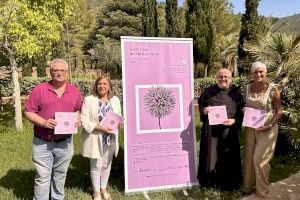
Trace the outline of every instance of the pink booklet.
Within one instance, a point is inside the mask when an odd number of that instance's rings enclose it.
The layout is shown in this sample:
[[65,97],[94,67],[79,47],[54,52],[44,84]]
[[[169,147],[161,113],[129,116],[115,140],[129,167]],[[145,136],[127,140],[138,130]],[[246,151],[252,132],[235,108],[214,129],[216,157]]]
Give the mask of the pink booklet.
[[77,127],[75,127],[75,123],[77,122],[77,113],[73,112],[55,112],[55,120],[57,123],[57,124],[54,129],[54,134],[73,134],[77,133]]
[[208,117],[209,121],[209,125],[216,125],[223,124],[225,120],[227,120],[228,119],[227,114],[226,106],[224,105],[222,106],[213,106],[209,107]]
[[254,129],[264,126],[265,120],[265,110],[261,110],[248,107],[247,107],[244,113],[244,116],[242,125],[247,127],[256,128]]
[[111,132],[115,134],[117,134],[118,126],[121,121],[123,121],[123,117],[115,112],[114,112],[110,110],[102,120],[101,119],[100,125],[105,128],[113,130]]

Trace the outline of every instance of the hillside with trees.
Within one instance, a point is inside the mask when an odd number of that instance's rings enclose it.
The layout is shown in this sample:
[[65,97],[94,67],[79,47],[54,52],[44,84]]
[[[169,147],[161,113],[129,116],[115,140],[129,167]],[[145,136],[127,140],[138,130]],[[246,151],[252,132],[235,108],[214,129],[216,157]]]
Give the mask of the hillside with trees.
[[300,32],[300,14],[296,14],[291,16],[280,18],[278,20],[274,25],[272,29],[274,31],[279,32],[279,31],[283,32],[299,34]]

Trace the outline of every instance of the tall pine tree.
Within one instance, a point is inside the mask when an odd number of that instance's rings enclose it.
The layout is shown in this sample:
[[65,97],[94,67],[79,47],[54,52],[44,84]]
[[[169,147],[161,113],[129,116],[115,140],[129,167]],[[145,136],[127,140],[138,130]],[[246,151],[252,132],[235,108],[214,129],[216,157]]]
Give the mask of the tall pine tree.
[[[259,31],[259,26],[258,22],[259,22],[258,10],[259,1],[261,0],[246,0],[245,3],[246,10],[241,19],[241,28],[239,40],[238,51],[238,56],[240,61],[242,61],[246,59],[247,55],[243,48],[245,42],[253,42],[257,40],[257,35]],[[246,70],[244,69],[243,65],[239,65],[238,70],[239,74],[243,74]]]
[[141,36],[142,32],[142,25],[141,21],[142,13],[141,13],[143,2],[142,4],[142,0],[125,0],[121,1],[109,0],[104,0],[101,8],[98,14],[98,20],[99,27],[96,32],[96,38],[98,39],[104,37],[114,42],[120,41],[120,36]]
[[170,37],[177,37],[178,35],[178,4],[177,0],[166,0],[166,35]]
[[[211,0],[187,0],[186,24],[186,36],[194,38],[194,58],[195,64],[199,63],[203,63],[205,66],[205,76],[207,76],[210,71],[213,55],[214,49],[215,31],[215,27],[213,23],[212,7]],[[199,78],[199,72],[195,69],[196,74],[194,75]]]
[[158,31],[157,12],[156,7],[157,3],[156,0],[144,0],[143,13],[142,23],[143,25],[143,35],[146,36],[153,37],[157,37],[158,35]]
[[98,28],[91,37],[88,44],[86,45],[86,49],[91,56],[95,61],[96,68],[100,68],[105,71],[110,73],[114,78],[120,78],[121,72],[121,63],[120,40],[120,36],[142,36],[142,12],[143,0],[124,0],[120,1],[110,0],[104,0],[102,4],[98,13]]

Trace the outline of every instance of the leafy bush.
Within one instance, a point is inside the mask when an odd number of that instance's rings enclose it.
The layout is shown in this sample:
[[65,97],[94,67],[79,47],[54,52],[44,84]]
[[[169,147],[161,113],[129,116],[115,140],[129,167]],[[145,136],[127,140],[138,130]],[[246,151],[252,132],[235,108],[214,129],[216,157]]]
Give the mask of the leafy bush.
[[73,84],[78,87],[81,93],[81,95],[86,96],[90,93],[91,90],[93,85],[93,81],[85,80],[75,80],[74,79]]
[[279,136],[279,143],[277,143],[277,148],[279,153],[290,153],[295,150],[300,152],[300,117],[299,113],[300,107],[300,84],[299,80],[294,82],[290,82],[286,85],[280,88],[281,90],[281,94],[283,109],[283,115],[281,119],[280,127],[279,132],[283,134]]
[[[36,85],[43,82],[49,80],[45,77],[41,78],[37,78],[25,77],[21,79],[20,78],[20,83],[21,95],[25,96],[29,94]],[[199,97],[204,90],[205,89],[214,84],[215,84],[215,78],[211,77],[206,77],[208,78],[195,79],[194,86],[194,92],[195,98]],[[78,79],[74,80],[73,78],[72,83],[80,89],[82,95],[85,96],[89,94],[92,88],[94,81],[95,80],[87,79]],[[0,80],[0,92],[1,96],[12,96],[13,92],[13,88],[12,81],[9,79],[2,80],[4,79]],[[115,92],[115,95],[121,98],[122,100],[122,81],[120,80],[112,80],[113,88]],[[241,87],[248,83],[248,79],[245,77],[239,77],[234,79],[234,84],[237,85],[241,85]]]
[[[278,143],[276,149],[277,153],[287,153],[295,151],[300,149],[300,117],[298,113],[300,109],[300,98],[299,93],[300,95],[299,83],[293,83],[297,85],[290,88],[288,87],[281,88],[282,92],[283,114],[279,129]],[[28,95],[36,85],[47,80],[46,78],[33,78],[25,77],[20,80],[21,95]],[[207,77],[209,78],[195,79],[194,86],[194,94],[195,98],[198,98],[204,90],[215,83],[215,78],[211,77]],[[72,83],[78,87],[84,97],[89,94],[93,85],[94,80],[88,79],[73,79]],[[8,79],[0,79],[0,96],[12,96],[13,90],[12,81]],[[123,96],[122,91],[122,80],[114,80],[112,81],[115,94],[116,96],[120,97],[121,101]],[[246,77],[238,77],[234,79],[233,84],[241,86],[242,93],[244,88],[245,90],[245,85],[249,83],[249,79]]]
[[[206,77],[208,78],[195,79],[194,86],[194,94],[197,99],[205,89],[216,83],[216,82],[214,77]],[[233,84],[241,87],[241,89],[242,91],[249,82],[249,79],[247,77],[243,76],[241,77],[237,77],[233,79]]]
[[0,97],[12,96],[13,87],[12,82],[12,81],[7,79],[0,79]]
[[123,93],[122,84],[122,80],[114,80],[112,81],[113,87],[113,88],[115,95],[119,97],[122,102],[123,100]]
[[[25,77],[21,79],[20,80],[20,85],[21,95],[25,96],[30,94],[30,93],[34,87],[40,83],[50,80],[45,77],[41,78],[37,78]],[[82,95],[85,96],[89,94],[91,90],[94,83],[94,80],[82,79],[72,80],[72,84],[78,87]],[[13,95],[13,84],[11,79],[0,79],[0,96],[5,97],[9,97]],[[112,80],[114,90],[116,95],[121,98],[122,96],[122,85],[121,80]]]
[[194,84],[194,94],[195,98],[196,98],[200,97],[201,93],[207,88],[211,86],[211,85],[215,83],[215,79],[210,77],[206,78],[198,79],[195,79]]
[[[47,81],[47,78],[46,77],[38,78],[25,77],[21,79],[20,80],[20,85],[21,95],[27,96],[26,95],[30,94],[30,93],[34,87],[40,83]],[[12,90],[11,92],[13,92]]]

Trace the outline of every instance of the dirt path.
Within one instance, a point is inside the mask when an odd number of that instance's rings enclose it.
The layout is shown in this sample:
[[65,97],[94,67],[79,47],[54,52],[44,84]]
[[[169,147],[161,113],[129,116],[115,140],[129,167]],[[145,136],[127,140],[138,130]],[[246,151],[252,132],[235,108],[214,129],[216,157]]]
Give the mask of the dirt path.
[[300,200],[300,170],[298,173],[294,174],[287,178],[278,182],[274,183],[272,183],[270,188],[270,192],[266,198],[257,198],[255,195],[255,194],[242,198],[242,200],[255,200],[259,199],[264,200],[262,199],[273,200]]

